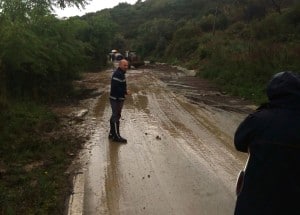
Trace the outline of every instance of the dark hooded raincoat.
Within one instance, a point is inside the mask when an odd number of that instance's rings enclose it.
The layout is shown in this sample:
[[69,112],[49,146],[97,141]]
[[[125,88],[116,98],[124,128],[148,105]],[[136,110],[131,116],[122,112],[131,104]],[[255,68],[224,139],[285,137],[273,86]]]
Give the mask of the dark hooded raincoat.
[[270,81],[267,87],[267,95],[270,103],[260,106],[255,113],[249,115],[239,126],[235,134],[234,143],[237,150],[245,153],[250,152],[250,158],[245,172],[244,183],[241,192],[237,197],[235,215],[281,215],[300,214],[300,76],[291,72],[282,72],[275,75]]

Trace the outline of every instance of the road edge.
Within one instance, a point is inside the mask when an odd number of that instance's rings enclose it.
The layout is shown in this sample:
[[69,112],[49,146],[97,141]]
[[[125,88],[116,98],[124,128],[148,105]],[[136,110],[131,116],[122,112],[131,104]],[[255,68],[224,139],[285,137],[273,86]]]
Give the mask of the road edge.
[[73,191],[69,198],[67,213],[67,215],[82,215],[83,213],[84,195],[84,180],[85,180],[83,172],[76,174],[73,178]]

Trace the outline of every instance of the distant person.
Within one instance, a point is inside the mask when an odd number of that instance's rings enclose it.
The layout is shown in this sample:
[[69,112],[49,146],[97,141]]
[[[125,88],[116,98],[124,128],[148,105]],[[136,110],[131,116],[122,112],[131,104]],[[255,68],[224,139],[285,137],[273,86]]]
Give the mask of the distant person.
[[125,58],[123,56],[121,53],[116,53],[115,56],[115,60],[120,61]]
[[125,98],[128,92],[127,91],[127,87],[125,74],[128,68],[128,64],[127,60],[123,59],[121,60],[120,60],[118,68],[114,71],[111,79],[110,100],[111,107],[112,111],[112,114],[110,120],[110,127],[109,138],[116,142],[127,143],[127,140],[120,135],[120,122],[121,114]]
[[111,62],[115,61],[115,57],[117,52],[118,54],[117,50],[113,49],[110,53],[109,56],[110,54],[110,60]]
[[249,153],[250,157],[246,168],[242,187],[240,193],[238,193],[234,215],[283,215],[300,214],[300,204],[299,200],[300,194],[300,78],[299,74],[291,72],[281,72],[274,75],[267,86],[268,103],[260,106],[256,111],[248,116],[239,126],[235,134],[234,143],[237,150],[242,152]]
[[113,61],[114,69],[118,68],[119,64],[120,61],[124,59],[123,55],[120,53],[116,52],[114,55]]

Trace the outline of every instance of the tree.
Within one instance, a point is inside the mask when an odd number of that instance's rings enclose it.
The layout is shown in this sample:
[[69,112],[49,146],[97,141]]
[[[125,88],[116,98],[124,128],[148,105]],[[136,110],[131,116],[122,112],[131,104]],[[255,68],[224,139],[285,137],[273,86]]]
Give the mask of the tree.
[[50,89],[65,91],[65,88],[76,75],[82,66],[84,55],[85,44],[81,42],[75,37],[76,33],[71,25],[69,25],[69,21],[59,20],[54,17],[50,12],[51,6],[57,3],[68,5],[81,5],[85,4],[85,0],[64,1],[36,0],[0,0],[0,82],[1,86],[0,97],[0,103],[5,103],[7,96],[30,97],[39,98],[43,95],[55,95]]
[[138,34],[139,36],[137,40],[138,46],[138,48],[140,52],[143,56],[148,56],[155,53],[155,55],[161,56],[163,54],[167,44],[172,38],[173,33],[175,29],[175,26],[172,20],[168,19],[154,19],[140,26],[138,30]]
[[6,13],[5,9],[9,9],[8,8],[20,11],[19,8],[21,6],[26,6],[27,10],[31,10],[35,8],[46,9],[52,9],[54,5],[55,6],[59,7],[64,8],[72,6],[75,6],[79,8],[84,8],[84,6],[88,4],[90,0],[0,0],[0,8],[2,13]]
[[112,48],[113,42],[116,36],[117,30],[117,26],[112,20],[109,14],[97,14],[86,19],[88,26],[85,33],[87,41],[90,44],[91,48],[88,54],[91,60],[91,65],[93,65],[91,69],[99,69],[107,64],[107,55]]

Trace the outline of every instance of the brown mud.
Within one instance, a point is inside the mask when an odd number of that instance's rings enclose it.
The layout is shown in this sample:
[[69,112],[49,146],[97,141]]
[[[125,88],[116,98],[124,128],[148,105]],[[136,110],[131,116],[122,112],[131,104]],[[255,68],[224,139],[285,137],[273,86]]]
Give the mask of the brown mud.
[[61,108],[60,112],[70,127],[74,129],[75,135],[81,135],[85,137],[84,149],[80,153],[69,171],[75,173],[73,195],[70,196],[68,214],[198,214],[208,215],[221,214],[233,214],[235,199],[235,183],[237,174],[244,164],[247,155],[237,153],[233,146],[233,135],[236,128],[243,118],[255,108],[251,103],[227,95],[208,81],[191,76],[192,73],[162,64],[127,71],[127,83],[131,93],[126,99],[122,115],[121,126],[121,135],[127,138],[128,143],[124,145],[112,142],[108,138],[110,110],[108,99],[111,70],[98,73],[87,73],[82,81],[75,83],[80,87],[86,90],[87,94],[74,106]]

